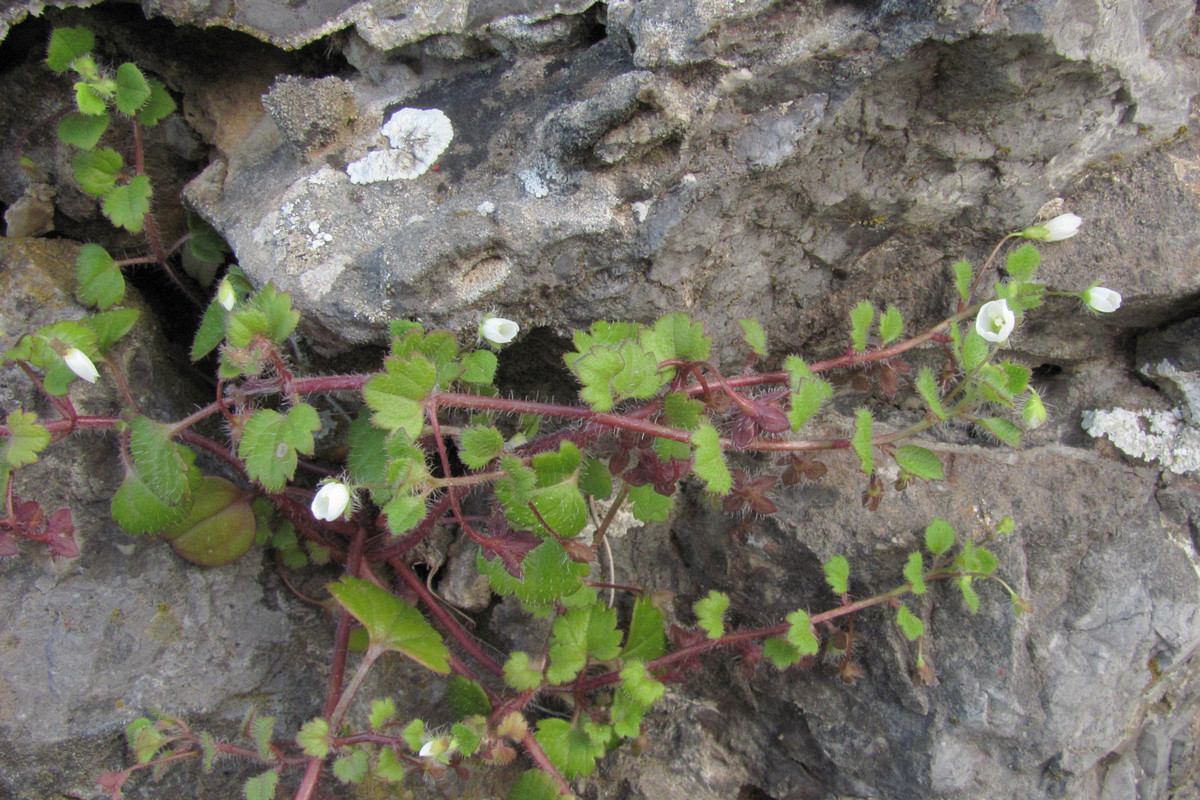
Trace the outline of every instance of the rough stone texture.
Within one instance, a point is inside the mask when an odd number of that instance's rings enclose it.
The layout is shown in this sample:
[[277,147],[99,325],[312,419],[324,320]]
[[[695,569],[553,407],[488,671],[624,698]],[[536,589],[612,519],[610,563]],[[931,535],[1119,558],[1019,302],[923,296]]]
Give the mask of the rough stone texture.
[[[851,687],[820,670],[743,674],[735,660],[717,657],[651,715],[646,756],[616,751],[577,789],[587,798],[1130,798],[1197,798],[1200,493],[1193,477],[1172,474],[1089,438],[1078,422],[1086,409],[1194,409],[1196,295],[1200,287],[1200,150],[1185,126],[1198,82],[1195,8],[1187,2],[806,3],[654,0],[551,4],[542,0],[432,3],[322,2],[162,2],[144,6],[179,23],[230,27],[290,48],[331,32],[350,67],[325,78],[223,31],[169,33],[94,13],[104,32],[177,91],[185,120],[211,149],[211,164],[188,186],[187,198],[227,236],[247,273],[293,292],[312,342],[331,352],[382,341],[389,321],[402,316],[472,330],[486,310],[523,321],[527,333],[507,354],[524,386],[563,385],[547,352],[563,330],[602,318],[648,319],[679,308],[705,320],[725,359],[740,351],[737,317],[756,316],[768,331],[774,354],[828,355],[844,347],[845,311],[862,298],[899,307],[912,325],[939,318],[952,300],[945,268],[964,254],[978,264],[1001,234],[1027,225],[1056,194],[1086,221],[1079,238],[1045,247],[1044,281],[1075,291],[1097,280],[1124,293],[1123,309],[1096,321],[1061,296],[1029,315],[1012,353],[1036,367],[1052,416],[1019,453],[997,449],[964,425],[938,432],[950,480],[890,497],[876,515],[860,509],[861,476],[834,457],[824,481],[776,495],[782,511],[770,520],[721,518],[693,497],[670,524],[635,528],[613,541],[618,580],[675,591],[675,615],[687,625],[691,601],[712,587],[732,594],[734,624],[768,624],[798,606],[829,606],[819,563],[837,552],[849,556],[855,596],[891,586],[930,516],[943,516],[965,534],[1012,513],[1019,531],[998,546],[1002,577],[1034,602],[1035,614],[1017,619],[995,585],[974,617],[943,587],[913,606],[933,632],[927,653],[941,685],[913,688],[914,651],[879,610],[858,616],[860,679]],[[28,619],[41,652],[75,641],[104,655],[114,607],[129,618],[113,640],[158,657],[154,670],[128,675],[137,697],[66,681],[82,704],[53,718],[63,737],[28,752],[32,770],[0,772],[11,782],[56,769],[65,741],[79,756],[78,791],[88,770],[127,763],[116,731],[137,709],[104,714],[118,702],[154,703],[164,677],[187,674],[195,718],[226,723],[245,708],[244,686],[291,687],[266,705],[292,722],[311,716],[320,681],[235,651],[228,628],[250,614],[264,650],[302,621],[327,634],[247,562],[218,573],[173,567],[165,549],[141,542],[125,557],[106,515],[104,471],[87,470],[93,488],[50,490],[95,511],[81,564],[65,577],[23,576],[0,600],[3,619]],[[443,110],[456,134],[435,169],[411,181],[352,186],[345,166],[378,146],[381,124],[401,107]],[[237,679],[198,661],[183,643],[151,641],[163,586],[190,587],[172,606],[181,636],[205,619],[204,642]],[[98,584],[89,561],[141,565],[106,603],[77,605]],[[503,645],[532,632],[510,601],[491,608],[492,637]],[[56,220],[82,225],[90,209],[60,179]],[[451,557],[444,586],[476,607],[483,603]],[[874,409],[883,427],[913,421],[903,395]],[[22,104],[42,97],[33,63],[12,74]],[[29,180],[0,169],[0,200],[15,203]],[[43,624],[48,609],[76,614],[81,633]],[[0,713],[16,706],[37,684],[0,690]],[[12,738],[17,712],[8,712],[0,734]],[[296,663],[323,663],[319,646]],[[60,155],[38,157],[66,175]],[[427,792],[464,796],[452,783]],[[414,680],[400,669],[383,686]]]

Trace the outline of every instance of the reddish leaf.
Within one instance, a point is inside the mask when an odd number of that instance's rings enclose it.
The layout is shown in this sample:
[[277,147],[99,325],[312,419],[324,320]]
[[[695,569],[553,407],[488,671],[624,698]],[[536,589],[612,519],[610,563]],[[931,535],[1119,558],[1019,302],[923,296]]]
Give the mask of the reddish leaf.
[[14,498],[14,511],[13,518],[15,526],[23,532],[25,536],[36,536],[44,526],[44,514],[40,506],[36,501],[20,502]]
[[121,800],[122,795],[121,790],[123,785],[129,777],[126,772],[104,772],[97,778],[97,783],[103,791],[107,793],[115,800]]
[[677,481],[689,472],[690,462],[672,459],[668,462],[663,462],[653,450],[648,448],[638,451],[638,466],[625,472],[622,477],[630,486],[640,486],[652,483],[657,494],[669,497],[674,494]]
[[499,556],[505,568],[513,577],[521,579],[523,574],[521,564],[525,556],[544,541],[529,531],[514,531],[502,514],[493,514],[487,537],[480,542],[485,558],[492,560]]
[[779,407],[772,402],[761,400],[750,400],[750,408],[745,412],[747,417],[751,418],[762,431],[769,433],[780,433],[789,431],[791,427],[787,414]]
[[8,533],[0,533],[0,558],[5,557],[14,556],[19,553],[16,537]]
[[81,555],[74,537],[74,528],[70,508],[63,508],[53,513],[49,521],[44,535],[44,539],[50,548],[53,556],[60,558],[76,558]]

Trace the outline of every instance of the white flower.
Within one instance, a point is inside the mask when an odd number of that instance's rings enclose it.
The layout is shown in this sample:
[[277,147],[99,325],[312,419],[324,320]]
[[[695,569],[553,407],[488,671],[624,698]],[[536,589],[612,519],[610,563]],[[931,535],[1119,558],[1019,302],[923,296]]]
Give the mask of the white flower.
[[345,484],[338,481],[333,481],[323,485],[314,497],[311,506],[311,510],[314,517],[321,520],[332,521],[341,517],[349,504],[351,497],[349,489]]
[[67,366],[80,378],[90,383],[95,383],[99,375],[98,371],[89,357],[77,348],[71,348],[64,353],[62,357]]
[[1092,310],[1103,313],[1110,313],[1120,308],[1122,301],[1121,294],[1108,288],[1097,286],[1092,286],[1081,294],[1082,301]]
[[232,284],[228,278],[224,278],[221,282],[218,287],[216,298],[219,304],[228,311],[232,310],[236,301],[236,295]]
[[1058,216],[1042,224],[1025,229],[1020,235],[1025,238],[1049,242],[1053,242],[1070,238],[1076,235],[1082,223],[1082,218],[1072,213],[1067,213]]
[[520,329],[517,323],[507,319],[496,317],[492,317],[485,320],[480,327],[479,334],[490,343],[497,345],[503,345],[512,341],[517,335]]
[[999,343],[1007,341],[1015,326],[1015,316],[1005,299],[999,299],[983,304],[978,313],[976,320],[976,330],[986,341]]

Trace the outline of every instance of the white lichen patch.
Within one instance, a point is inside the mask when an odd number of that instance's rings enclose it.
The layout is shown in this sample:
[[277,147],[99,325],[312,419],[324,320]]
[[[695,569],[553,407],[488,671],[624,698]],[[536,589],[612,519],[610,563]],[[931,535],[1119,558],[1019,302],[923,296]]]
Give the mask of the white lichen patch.
[[1178,408],[1165,411],[1116,409],[1110,411],[1092,410],[1083,412],[1082,424],[1088,434],[1094,437],[1106,437],[1119,449],[1129,455],[1149,461],[1157,461],[1172,472],[1179,474],[1200,470],[1200,429],[1188,424],[1184,412]]
[[348,165],[346,171],[352,183],[361,184],[404,179],[409,180],[418,177],[428,171],[450,144],[454,134],[450,119],[439,109],[402,108],[395,112],[381,128],[381,133],[388,138],[391,147],[374,151]]

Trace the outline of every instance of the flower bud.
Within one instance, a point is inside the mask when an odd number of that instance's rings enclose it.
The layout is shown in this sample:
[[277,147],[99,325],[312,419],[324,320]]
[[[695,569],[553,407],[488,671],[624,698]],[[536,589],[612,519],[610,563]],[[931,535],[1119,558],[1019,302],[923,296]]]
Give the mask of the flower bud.
[[1006,342],[1015,327],[1015,316],[1005,299],[999,299],[983,304],[980,309],[976,319],[976,331],[987,341],[997,343]]
[[1110,313],[1120,308],[1122,301],[1121,294],[1105,287],[1093,286],[1083,292],[1081,297],[1085,305],[1094,311],[1102,313]]
[[236,295],[231,281],[226,277],[219,284],[216,297],[218,303],[228,311],[232,310],[236,302]]
[[95,383],[100,374],[89,357],[77,348],[72,348],[63,353],[62,357],[67,366],[80,378],[90,383]]
[[1019,234],[1024,238],[1048,242],[1060,241],[1076,235],[1082,223],[1082,218],[1072,213],[1067,213],[1058,216],[1042,224],[1025,229]]
[[312,513],[315,518],[326,521],[332,521],[341,517],[349,504],[351,496],[349,488],[345,484],[338,481],[333,481],[323,485],[314,497],[311,506]]
[[1022,421],[1026,429],[1033,429],[1038,427],[1044,423],[1047,415],[1045,407],[1039,393],[1035,390],[1031,389],[1029,395],[1022,409],[1021,413]]
[[485,320],[480,327],[479,333],[482,338],[495,345],[503,345],[512,341],[517,335],[520,329],[517,323],[507,319],[496,317],[492,317]]

